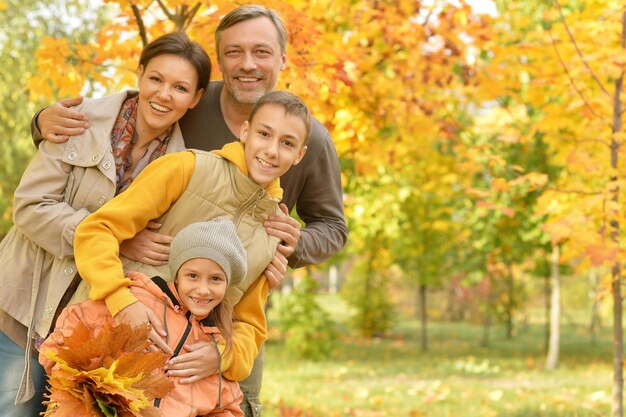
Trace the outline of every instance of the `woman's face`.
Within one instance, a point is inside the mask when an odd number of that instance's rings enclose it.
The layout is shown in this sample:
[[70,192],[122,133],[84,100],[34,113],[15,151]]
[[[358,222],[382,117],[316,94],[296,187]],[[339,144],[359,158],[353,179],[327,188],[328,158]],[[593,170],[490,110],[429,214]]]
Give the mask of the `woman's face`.
[[188,109],[195,107],[202,95],[203,89],[197,89],[198,83],[198,75],[192,64],[180,56],[169,54],[165,54],[152,58],[146,65],[139,68],[139,81],[138,126],[142,126],[151,137],[155,137],[163,133],[183,116]]

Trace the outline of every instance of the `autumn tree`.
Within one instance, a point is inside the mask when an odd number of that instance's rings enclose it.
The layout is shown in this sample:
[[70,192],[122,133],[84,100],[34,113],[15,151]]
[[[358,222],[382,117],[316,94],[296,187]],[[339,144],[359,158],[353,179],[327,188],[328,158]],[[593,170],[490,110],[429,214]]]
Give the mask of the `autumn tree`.
[[550,148],[551,163],[562,168],[540,200],[539,210],[547,214],[546,228],[553,242],[563,242],[560,248],[560,262],[577,262],[579,274],[584,276],[590,268],[610,267],[614,308],[614,385],[613,416],[623,416],[622,327],[621,265],[624,260],[622,245],[623,233],[619,220],[624,215],[623,198],[623,167],[620,163],[621,146],[624,135],[622,124],[622,98],[626,27],[624,6],[618,2],[601,1],[573,1],[538,2],[533,14],[524,18],[524,9],[533,6],[519,2],[499,1],[503,15],[518,17],[517,22],[527,29],[526,41],[516,45],[517,50],[502,48],[502,56],[514,57],[514,68],[522,77],[518,78],[527,86],[523,101],[537,112],[534,129],[543,133]]
[[[0,137],[2,137],[3,150],[0,154],[0,236],[4,236],[12,224],[12,196],[27,163],[35,149],[30,138],[30,121],[36,110],[49,102],[32,100],[33,96],[24,88],[36,71],[41,58],[35,56],[37,50],[41,51],[42,41],[53,39],[75,39],[81,41],[88,41],[91,35],[101,24],[103,11],[89,6],[78,0],[51,0],[46,2],[30,0],[21,1],[11,0],[1,0],[0,5],[0,49],[3,61],[0,71],[0,95],[3,104],[0,110]],[[70,15],[84,19],[68,19]]]
[[[395,264],[403,265],[416,284],[433,284],[445,278],[445,254],[449,248],[444,236],[454,230],[450,210],[445,208],[445,194],[454,181],[453,148],[461,123],[459,108],[467,105],[468,90],[477,88],[481,76],[476,64],[490,38],[491,29],[488,17],[475,15],[468,5],[442,2],[427,5],[411,0],[392,2],[308,2],[292,1],[269,1],[265,5],[278,11],[288,26],[288,65],[277,86],[300,95],[332,133],[345,175],[346,211],[351,227],[351,244],[347,250],[363,259],[365,273],[353,275],[363,289],[383,289],[385,285],[369,285],[375,276],[383,282],[386,269]],[[48,99],[58,95],[77,95],[87,81],[112,89],[133,85],[136,62],[141,46],[159,34],[172,30],[184,30],[214,54],[213,33],[219,18],[233,6],[229,1],[215,1],[208,4],[192,1],[128,2],[119,0],[106,2],[118,13],[95,36],[95,42],[86,43],[48,39],[38,55],[38,74],[30,81],[31,94],[41,94]],[[398,230],[404,230],[402,236],[403,260],[385,251],[398,236]],[[384,297],[384,292],[376,293],[364,292],[364,305],[370,297]],[[397,188],[398,183],[405,189],[419,190],[408,194]],[[429,205],[440,207],[426,216]],[[436,193],[420,192],[422,188],[436,189]],[[412,219],[401,224],[401,219]]]

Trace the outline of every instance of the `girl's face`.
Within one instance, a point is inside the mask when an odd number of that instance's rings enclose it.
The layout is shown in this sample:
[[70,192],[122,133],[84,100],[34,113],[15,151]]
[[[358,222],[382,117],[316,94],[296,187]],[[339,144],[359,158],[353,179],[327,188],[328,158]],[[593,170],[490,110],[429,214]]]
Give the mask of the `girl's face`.
[[192,312],[196,318],[201,319],[205,317],[223,300],[227,287],[227,279],[224,272],[220,266],[212,260],[204,258],[194,258],[183,263],[177,273],[175,281],[178,293],[184,306]]
[[159,136],[182,117],[188,109],[195,107],[202,95],[203,89],[197,89],[198,83],[198,75],[192,64],[180,56],[169,54],[164,54],[152,58],[145,67],[141,66],[138,73],[139,93],[138,116],[138,127],[145,129],[145,133],[151,137]]

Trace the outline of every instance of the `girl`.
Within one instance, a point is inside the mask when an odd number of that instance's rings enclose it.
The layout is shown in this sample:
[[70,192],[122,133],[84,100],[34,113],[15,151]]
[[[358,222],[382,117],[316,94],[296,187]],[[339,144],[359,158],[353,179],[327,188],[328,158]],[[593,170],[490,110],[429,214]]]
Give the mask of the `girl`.
[[[130,271],[126,276],[131,279],[131,291],[138,301],[154,312],[167,327],[167,342],[175,357],[182,352],[184,346],[201,341],[207,341],[217,345],[218,340],[224,337],[227,350],[232,344],[232,305],[224,297],[228,286],[237,285],[245,278],[247,267],[247,256],[233,223],[225,219],[192,223],[177,234],[171,244],[168,276],[150,278],[144,274]],[[174,388],[164,398],[155,400],[153,404],[159,408],[161,416],[194,417],[199,416],[241,417],[243,413],[239,406],[243,395],[237,383],[223,378],[220,372],[190,384],[179,384],[179,378],[173,378]],[[70,337],[79,321],[97,337],[106,321],[114,321],[104,301],[89,300],[66,308],[61,314],[54,331],[42,344],[40,360],[49,374],[56,372],[55,363],[46,358],[48,348],[54,351],[64,348],[64,337]],[[72,407],[78,417],[91,415],[92,404],[79,403],[70,396],[60,396],[60,402],[56,404],[53,392],[51,406]],[[118,415],[122,415],[122,410],[117,410]]]

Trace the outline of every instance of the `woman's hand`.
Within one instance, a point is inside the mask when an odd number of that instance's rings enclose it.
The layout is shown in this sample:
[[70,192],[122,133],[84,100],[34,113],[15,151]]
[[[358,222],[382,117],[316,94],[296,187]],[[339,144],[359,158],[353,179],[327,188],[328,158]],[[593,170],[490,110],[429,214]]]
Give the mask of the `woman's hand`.
[[193,383],[218,372],[218,354],[215,345],[212,343],[203,341],[185,345],[184,348],[189,352],[177,356],[177,357],[170,359],[164,368],[169,376],[185,377],[178,381],[182,384],[189,384]]

